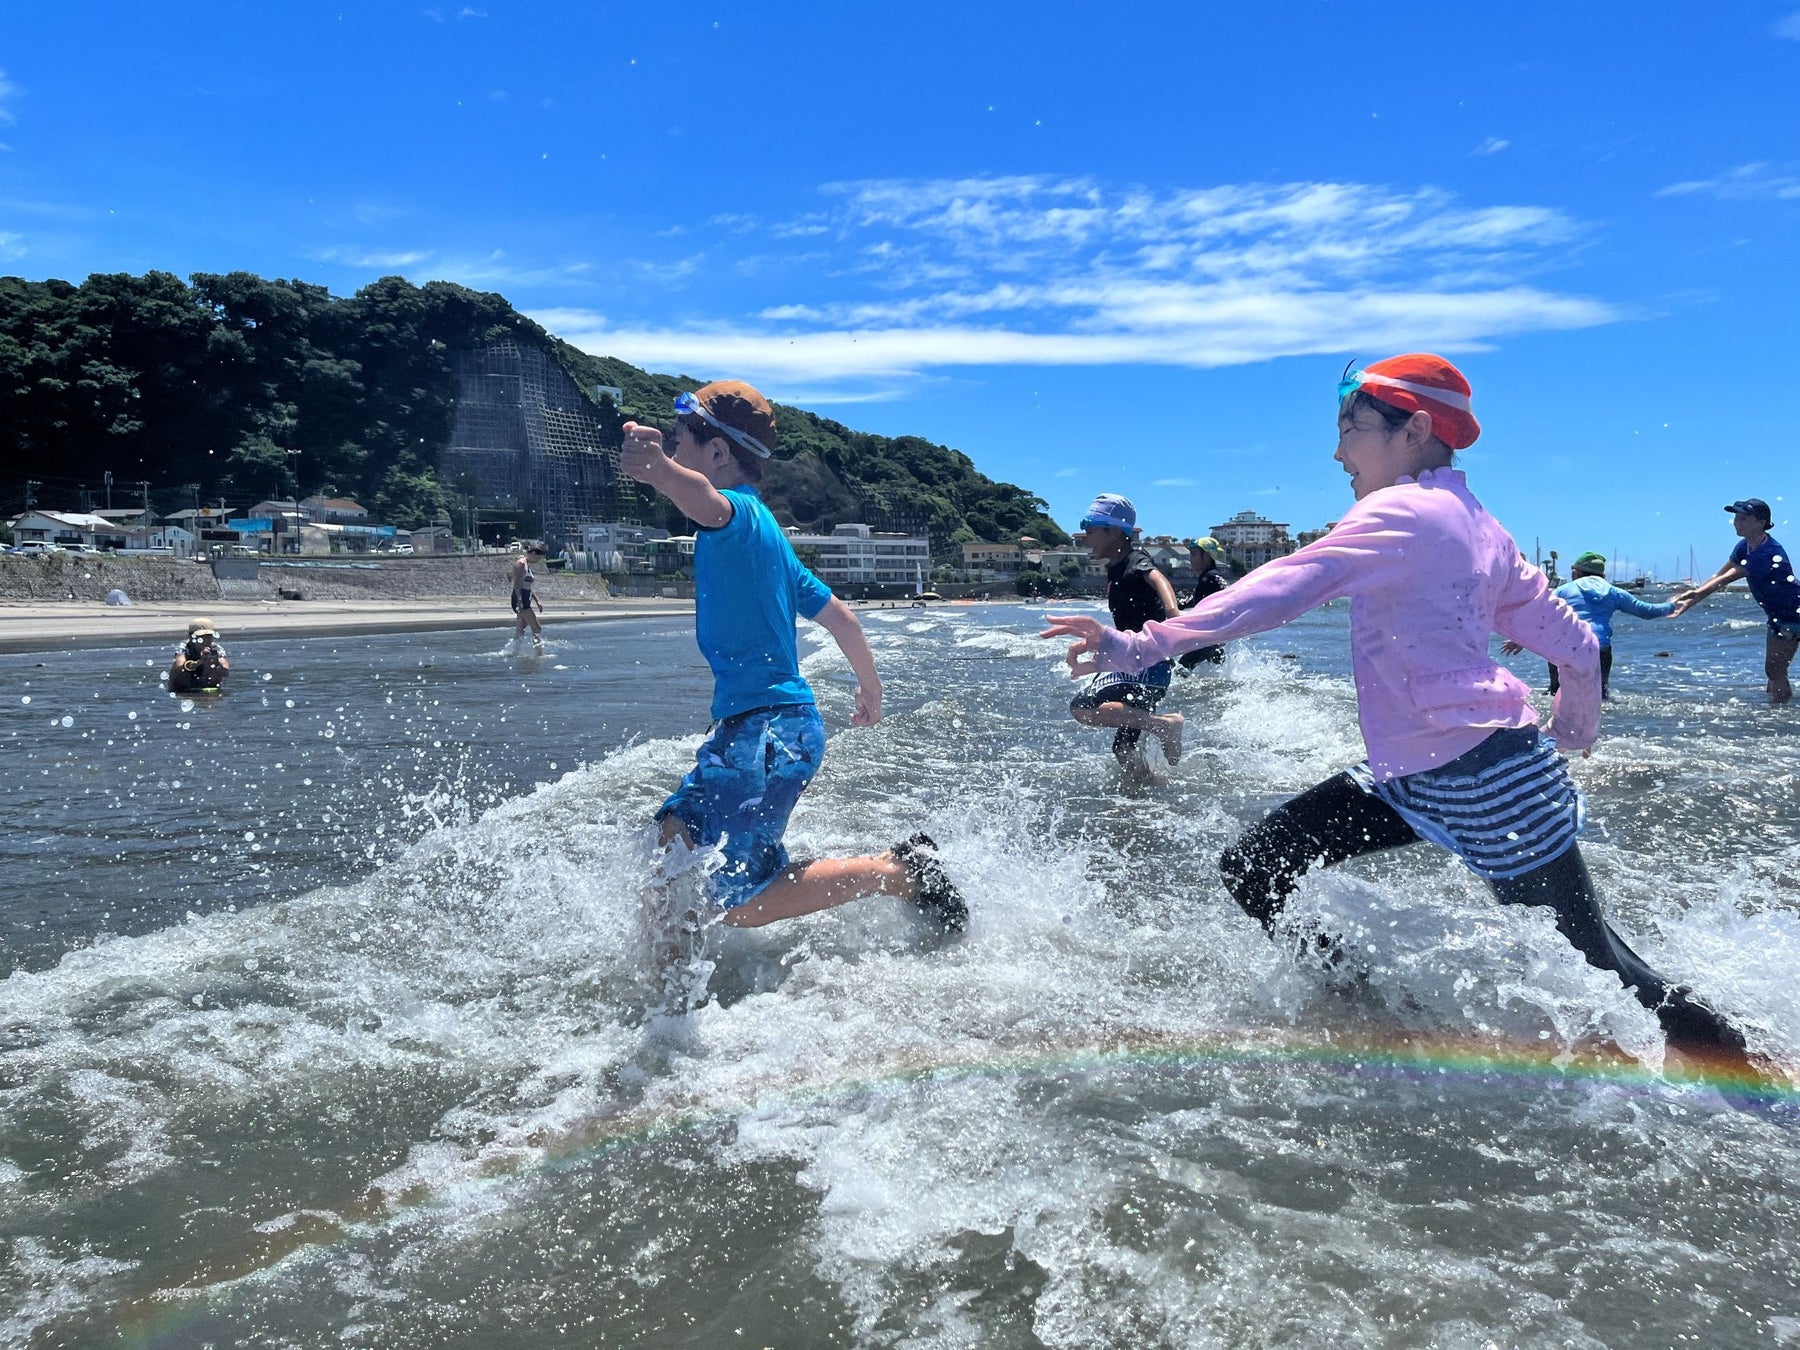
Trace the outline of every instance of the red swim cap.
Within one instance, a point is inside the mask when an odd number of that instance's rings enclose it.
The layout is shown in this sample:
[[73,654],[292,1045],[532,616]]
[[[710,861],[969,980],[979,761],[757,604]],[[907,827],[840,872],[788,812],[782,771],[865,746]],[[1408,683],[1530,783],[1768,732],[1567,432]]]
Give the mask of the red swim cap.
[[1470,410],[1471,387],[1460,371],[1446,360],[1433,354],[1415,353],[1396,356],[1372,363],[1355,374],[1356,388],[1374,398],[1404,411],[1425,411],[1430,417],[1434,434],[1452,449],[1461,450],[1473,444],[1480,435],[1480,426]]

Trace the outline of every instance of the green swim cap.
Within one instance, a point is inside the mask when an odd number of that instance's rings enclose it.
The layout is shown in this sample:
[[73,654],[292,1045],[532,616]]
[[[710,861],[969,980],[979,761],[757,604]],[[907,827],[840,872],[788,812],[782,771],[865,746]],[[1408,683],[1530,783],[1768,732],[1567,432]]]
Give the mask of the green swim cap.
[[1606,556],[1597,552],[1590,551],[1583,553],[1576,558],[1571,565],[1571,570],[1581,570],[1604,575],[1607,567],[1607,561]]

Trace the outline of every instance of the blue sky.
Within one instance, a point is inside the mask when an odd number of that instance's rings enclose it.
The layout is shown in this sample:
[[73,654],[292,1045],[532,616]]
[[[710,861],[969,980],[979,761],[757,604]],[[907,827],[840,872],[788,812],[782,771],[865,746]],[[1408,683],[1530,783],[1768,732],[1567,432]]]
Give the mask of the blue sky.
[[8,5],[0,48],[0,269],[39,279],[102,270],[251,271],[320,281],[343,293],[390,272],[496,289],[570,341],[661,370],[743,378],[865,430],[924,435],[965,449],[984,471],[1039,491],[1066,524],[1101,489],[1131,494],[1151,531],[1197,531],[1247,507],[1306,528],[1337,517],[1349,499],[1333,450],[1333,387],[1344,361],[1435,348],[1463,364],[1486,432],[1466,458],[1473,485],[1527,548],[1599,549],[1670,575],[1692,544],[1709,572],[1734,542],[1721,503],[1751,493],[1774,502],[1779,531],[1800,496],[1800,262],[1800,8],[1787,4],[1526,4],[1383,11],[1333,0],[1217,5],[390,3]]

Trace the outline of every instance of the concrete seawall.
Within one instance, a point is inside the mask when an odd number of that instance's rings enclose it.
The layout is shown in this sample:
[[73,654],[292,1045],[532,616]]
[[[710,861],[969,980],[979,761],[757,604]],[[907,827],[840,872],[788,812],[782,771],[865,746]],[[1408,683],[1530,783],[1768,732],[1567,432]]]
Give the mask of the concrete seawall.
[[[511,557],[504,555],[455,556],[370,560],[346,558],[285,560],[261,565],[259,582],[271,591],[299,592],[299,606],[310,600],[492,599],[504,608],[509,588]],[[205,563],[161,557],[133,558],[52,554],[43,558],[0,556],[0,601],[102,600],[111,589],[121,590],[135,603],[214,604],[228,597]],[[545,601],[604,601],[611,595],[603,578],[595,574],[564,574],[538,567],[536,588]]]

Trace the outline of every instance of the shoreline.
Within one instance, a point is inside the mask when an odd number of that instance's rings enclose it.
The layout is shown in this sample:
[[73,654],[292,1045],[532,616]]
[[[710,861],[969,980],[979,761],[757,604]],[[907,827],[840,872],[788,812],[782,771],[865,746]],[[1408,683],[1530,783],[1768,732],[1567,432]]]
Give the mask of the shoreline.
[[[187,621],[202,614],[215,622],[228,649],[234,641],[275,637],[310,637],[489,629],[510,634],[511,616],[491,601],[446,601],[399,600],[341,601],[215,601],[200,605],[171,602],[142,602],[126,607],[93,602],[0,602],[0,655],[68,651],[155,642],[172,647],[185,637]],[[640,618],[688,617],[693,613],[693,601],[625,597],[607,601],[554,605],[538,617],[546,629],[558,624]]]

